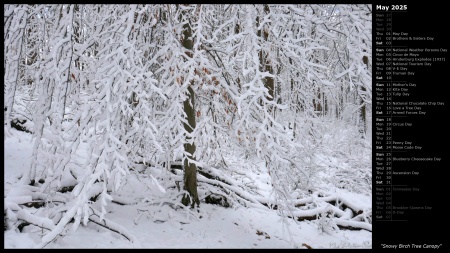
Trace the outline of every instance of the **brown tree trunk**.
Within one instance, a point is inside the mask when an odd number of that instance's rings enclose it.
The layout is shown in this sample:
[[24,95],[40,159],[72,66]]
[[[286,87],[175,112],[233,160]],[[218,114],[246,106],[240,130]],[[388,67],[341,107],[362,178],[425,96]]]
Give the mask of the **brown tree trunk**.
[[[361,98],[360,98],[362,106],[361,109],[361,115],[363,128],[364,134],[366,131],[366,127],[367,129],[366,122],[366,105],[365,101]],[[362,60],[365,65],[366,65],[367,69],[369,69],[369,65],[368,58],[367,56],[363,56]],[[363,86],[362,85],[361,89],[364,93],[367,91],[365,87]],[[364,44],[364,39],[363,42]]]
[[[188,153],[187,157],[183,157],[184,161],[184,189],[189,193],[184,195],[182,199],[182,203],[187,207],[190,203],[193,208],[195,204],[199,205],[200,203],[197,191],[197,166],[193,163],[189,163],[189,160],[195,160],[194,153],[196,149],[195,143],[185,143],[184,146],[185,153]],[[191,86],[189,86],[187,95],[188,95],[187,99],[183,102],[184,110],[188,124],[184,123],[184,127],[187,133],[192,133],[196,126],[195,117],[196,117],[195,110],[195,95],[194,91]],[[190,51],[193,49],[192,32],[190,25],[187,22],[183,27],[183,45],[186,49]],[[186,136],[186,141],[190,141],[191,137]],[[188,56],[192,58],[192,54],[189,51]]]
[[[268,54],[264,55],[262,48],[259,54],[259,55],[261,70],[269,72],[271,74],[273,74],[273,70],[272,65],[270,61],[265,58]],[[265,97],[270,101],[274,101],[274,79],[271,77],[265,77],[263,81],[265,86],[268,90],[269,96]],[[268,32],[268,28],[264,29],[264,26],[262,29],[258,31],[257,36],[262,37],[264,41],[268,41],[269,34]],[[270,9],[268,5],[264,5],[264,13],[268,14],[269,12],[270,14]],[[259,26],[260,18],[258,17],[256,18],[257,26]]]

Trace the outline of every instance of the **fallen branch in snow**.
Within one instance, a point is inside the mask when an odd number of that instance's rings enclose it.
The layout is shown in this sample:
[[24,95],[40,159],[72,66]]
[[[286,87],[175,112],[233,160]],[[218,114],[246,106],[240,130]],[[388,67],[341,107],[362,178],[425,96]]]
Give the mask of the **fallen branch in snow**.
[[[230,194],[230,192],[234,194],[238,197],[245,203],[249,206],[260,208],[264,206],[262,202],[258,201],[254,196],[237,186],[237,183],[233,183],[232,184],[231,179],[225,180],[223,180],[223,178],[212,179],[208,179],[208,178],[200,174],[197,178],[198,183],[205,183],[209,185],[218,187],[220,188],[228,194]],[[175,175],[174,179],[177,180],[182,180],[182,177],[178,175]]]
[[329,205],[328,206],[324,206],[313,208],[315,209],[301,210],[297,210],[292,212],[292,213],[299,221],[306,220],[312,220],[316,219],[322,214],[328,212],[334,212],[335,215],[339,217],[343,216],[344,213],[345,212],[333,206]]
[[372,212],[370,211],[366,212],[361,212],[356,216],[351,219],[351,220],[358,221],[363,221],[371,224],[372,222],[372,216],[371,218]]
[[92,208],[91,210],[93,210],[94,214],[93,216],[89,217],[89,221],[90,221],[98,225],[108,229],[121,235],[131,242],[137,242],[137,239],[132,234],[127,231],[127,229],[118,224],[111,221],[109,219],[103,218],[103,220],[100,220],[100,215],[102,214],[98,211]]
[[8,196],[4,199],[5,206],[7,205],[5,204],[13,203],[18,205],[27,203],[32,201],[32,197],[28,195],[29,196],[16,196],[12,197]]
[[39,208],[45,206],[46,202],[42,201],[30,201],[32,202],[23,203],[24,206],[28,207]]
[[[367,211],[363,208],[342,197],[337,195],[323,196],[316,192],[310,197],[294,200],[293,203],[296,208],[291,214],[299,221],[310,220],[315,220],[319,218],[325,213],[329,213],[330,216],[339,228],[344,229],[360,230],[361,229],[372,231],[371,218],[371,210]],[[238,197],[246,202],[250,202],[259,206],[263,205],[269,208],[278,209],[278,207],[271,201],[263,197],[254,196],[248,193],[243,189],[238,186],[237,182],[233,183],[234,180],[225,176],[225,174],[223,179],[219,174],[215,172],[213,168],[209,168],[207,173],[199,173],[198,181],[221,188],[226,191],[231,191]],[[310,209],[302,209],[309,204],[313,204],[317,207]]]
[[122,206],[127,204],[123,203],[122,203],[118,201],[112,200],[111,203],[118,204],[118,205],[122,205]]
[[350,220],[346,220],[338,218],[333,218],[333,220],[339,228],[343,228],[351,230],[358,230],[363,229],[371,232],[372,230],[372,225],[365,222],[361,222]]
[[[43,217],[39,217],[29,213],[27,210],[23,209],[17,212],[17,219],[20,220],[25,221],[20,224],[19,223],[18,227],[21,232],[23,228],[23,227],[32,224],[41,228],[42,228],[46,229],[50,231],[54,229],[55,225],[52,220]],[[20,229],[19,227],[20,225],[21,227]]]
[[140,200],[134,199],[126,198],[119,196],[115,195],[111,195],[113,199],[111,202],[112,203],[120,205],[134,205],[140,202]]
[[308,249],[314,249],[312,247],[305,243],[302,243],[302,246],[306,247]]
[[[369,218],[371,213],[367,214],[363,210],[340,197],[334,196],[324,197],[314,198],[312,197],[303,199],[296,201],[297,204],[301,203],[303,207],[306,203],[309,203],[305,201],[310,201],[310,203],[328,203],[328,204],[316,207],[316,208],[304,210],[296,210],[291,213],[296,217],[298,221],[309,220],[314,220],[319,218],[322,214],[327,213],[334,216],[333,220],[338,227],[342,229],[349,229],[353,230],[360,229],[364,229],[370,231],[372,231],[371,219]],[[354,213],[359,214],[354,217]],[[355,209],[359,211],[355,212]]]
[[344,210],[348,208],[353,212],[352,216],[359,215],[364,213],[364,208],[355,205],[346,199],[342,197],[334,195],[330,195],[332,196],[320,197],[311,197],[295,200],[294,203],[297,207],[310,203],[326,202],[334,206],[336,206],[340,209]]
[[198,177],[198,182],[203,182],[214,186],[218,186],[226,190],[232,191],[237,196],[243,200],[247,202],[250,202],[259,207],[264,205],[253,197],[253,196],[242,190],[238,187],[233,185],[229,185],[220,181],[204,178]]
[[[333,220],[339,228],[353,230],[366,229],[364,230],[372,231],[372,225],[366,222],[357,221],[343,218],[344,214],[346,213],[341,210],[334,207],[328,209],[325,207],[320,207],[314,209],[308,210],[302,211],[304,210],[294,211],[293,213],[295,217],[296,217],[298,221],[309,220],[315,220],[319,218],[323,213],[327,212],[329,213],[330,211],[334,212],[334,216],[336,216],[339,218],[333,218]],[[338,210],[341,212],[336,212]]]

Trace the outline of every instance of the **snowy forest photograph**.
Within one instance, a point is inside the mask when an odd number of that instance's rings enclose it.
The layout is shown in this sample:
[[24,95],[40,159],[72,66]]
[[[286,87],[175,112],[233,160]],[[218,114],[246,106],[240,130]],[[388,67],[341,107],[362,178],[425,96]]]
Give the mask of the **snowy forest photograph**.
[[4,4],[4,248],[295,248],[299,249],[372,248],[372,4],[302,4],[292,5],[270,4],[224,4],[210,5],[188,4],[104,4]]

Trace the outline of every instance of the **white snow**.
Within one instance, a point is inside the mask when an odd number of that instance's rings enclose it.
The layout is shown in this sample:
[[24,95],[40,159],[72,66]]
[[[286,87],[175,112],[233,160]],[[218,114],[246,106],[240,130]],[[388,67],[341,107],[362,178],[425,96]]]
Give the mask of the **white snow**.
[[[105,218],[109,221],[112,228],[119,227],[129,232],[128,236],[135,239],[131,242],[121,235],[89,221],[85,227],[82,223],[74,233],[71,223],[61,230],[64,236],[59,236],[44,248],[300,248],[307,249],[301,244],[305,243],[313,248],[371,248],[371,232],[364,230],[355,231],[347,230],[320,230],[318,220],[297,222],[292,219],[282,218],[275,210],[257,207],[247,207],[235,205],[230,208],[225,208],[220,206],[202,203],[199,209],[192,209],[190,214],[184,209],[175,210],[167,204],[160,208],[144,198],[150,189],[161,194],[167,192],[160,176],[165,172],[156,170],[150,175],[148,184],[142,183],[143,177],[129,176],[120,191],[112,195],[114,200],[127,204],[123,205],[108,203]],[[5,186],[11,185],[24,170],[25,166],[30,164],[31,150],[30,135],[12,129],[13,135],[5,139]],[[41,242],[42,228],[32,225],[28,225],[20,232],[16,229],[9,230],[4,233],[5,248],[36,248]],[[360,194],[353,193],[340,189],[335,189],[337,194],[343,199],[351,200],[354,204],[366,207],[370,205],[370,197]],[[245,172],[244,182],[253,182],[267,187],[267,179],[262,175],[258,175],[249,171]],[[42,218],[36,222],[47,228],[54,226],[51,220]],[[8,197],[5,201],[20,203],[30,198],[18,197]],[[339,225],[347,225],[355,221],[334,218],[334,222]],[[18,218],[27,216],[29,211],[22,210],[17,214]],[[34,187],[27,186],[15,196],[29,191]],[[5,195],[11,190],[5,187]],[[134,201],[131,196],[137,197]],[[96,222],[100,222],[97,216]]]

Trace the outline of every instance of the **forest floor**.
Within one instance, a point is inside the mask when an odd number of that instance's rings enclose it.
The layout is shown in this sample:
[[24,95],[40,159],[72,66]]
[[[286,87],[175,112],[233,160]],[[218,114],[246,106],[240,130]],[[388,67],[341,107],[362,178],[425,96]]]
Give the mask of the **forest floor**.
[[[167,197],[177,192],[173,179],[181,178],[181,172],[175,175],[162,168],[135,167],[135,173],[130,174],[120,189],[113,194],[113,201],[107,204],[107,218],[116,224],[106,228],[92,222],[80,226],[74,232],[70,223],[56,239],[48,244],[44,248],[305,248],[372,248],[371,222],[358,222],[365,224],[358,229],[351,229],[342,225],[342,219],[327,218],[323,215],[310,220],[306,219],[300,221],[280,215],[279,210],[255,203],[250,199],[271,199],[271,185],[269,175],[261,169],[248,170],[244,173],[239,173],[239,166],[258,166],[257,161],[244,161],[228,157],[228,169],[222,178],[231,184],[225,186],[230,188],[227,207],[205,203],[207,196],[212,193],[225,194],[217,187],[212,187],[210,178],[199,176],[199,194],[201,201],[200,207],[192,209],[183,208],[178,202],[179,198]],[[317,154],[322,168],[317,175],[320,180],[314,190],[320,194],[310,196],[307,205],[315,205],[310,211],[330,205],[340,201],[355,211],[371,214],[372,199],[370,178],[365,177],[364,173],[371,173],[371,151],[367,148],[358,153],[332,156],[328,154]],[[11,130],[12,135],[6,137],[4,144],[4,187],[5,204],[20,195],[19,179],[24,170],[31,165],[32,139],[30,134]],[[42,236],[48,232],[37,226],[29,225],[20,230],[16,228],[6,230],[4,234],[4,248],[33,248],[40,244]],[[235,201],[241,197],[229,197],[234,194],[244,196],[247,200]],[[340,216],[344,217],[349,210],[345,205]],[[27,211],[32,214],[38,210],[30,206]],[[117,231],[127,231],[126,235],[120,235]],[[325,198],[337,200],[325,202]],[[308,212],[300,209],[292,212]],[[348,177],[345,173],[351,173],[353,177]],[[116,232],[110,229],[115,227]],[[302,201],[300,196],[297,201]],[[341,212],[335,208],[337,213]]]

